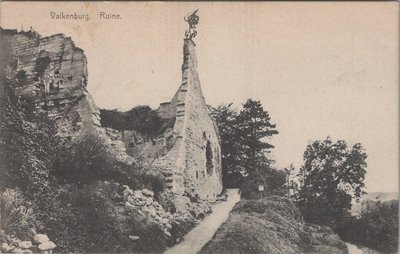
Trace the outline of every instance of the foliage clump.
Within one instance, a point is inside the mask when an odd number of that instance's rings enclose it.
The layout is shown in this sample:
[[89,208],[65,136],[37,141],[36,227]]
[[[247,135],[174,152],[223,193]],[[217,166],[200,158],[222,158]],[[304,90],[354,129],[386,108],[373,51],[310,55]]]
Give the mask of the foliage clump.
[[[275,194],[281,194],[286,177],[284,172],[276,170],[273,166],[273,162],[268,155],[274,147],[267,139],[277,134],[276,125],[271,123],[271,118],[268,112],[262,107],[261,102],[249,98],[242,106],[240,111],[233,109],[232,104],[221,105],[215,108],[209,107],[211,115],[215,120],[217,125],[221,140],[222,169],[223,175],[223,183],[226,188],[241,188],[241,197],[248,198],[259,198],[266,195]],[[260,192],[258,189],[259,184],[264,186],[264,191]]]
[[[140,163],[133,166],[118,162],[105,146],[104,141],[95,136],[83,136],[69,141],[58,136],[55,124],[47,116],[34,113],[27,103],[20,103],[9,83],[3,82],[6,99],[1,101],[0,135],[0,193],[1,219],[2,238],[13,235],[23,238],[31,229],[48,234],[57,245],[57,252],[161,252],[171,240],[163,238],[164,233],[155,225],[138,217],[127,216],[124,212],[124,204],[122,196],[122,185],[126,184],[133,189],[153,189],[156,199],[161,196],[164,189],[162,176],[148,172]],[[129,235],[138,233],[138,229],[142,231],[140,243],[133,243]],[[162,238],[156,246],[148,241],[155,241]]]
[[359,216],[353,216],[345,218],[338,226],[336,230],[343,240],[371,248],[383,253],[396,253],[398,250],[399,224],[398,223],[399,215],[398,200],[394,200],[390,201],[370,201]]
[[339,224],[342,219],[348,216],[351,205],[352,198],[359,199],[363,193],[365,173],[366,173],[366,161],[367,155],[361,144],[357,143],[350,147],[347,144],[344,140],[332,141],[329,137],[324,140],[317,140],[309,143],[304,153],[304,164],[299,171],[299,177],[300,187],[296,196],[297,202],[303,214],[306,221],[322,225],[326,225],[334,227]]
[[103,109],[100,110],[101,116],[101,124],[103,127],[107,127],[115,129],[120,131],[125,130],[134,130],[149,136],[154,136],[164,132],[166,128],[173,126],[175,122],[175,118],[168,119],[164,119],[158,116],[157,111],[152,109],[148,106],[136,106],[128,111],[124,112],[119,111],[115,109],[111,110]]
[[33,211],[31,203],[25,199],[21,191],[17,189],[10,189],[6,188],[0,195],[0,228],[7,232],[12,232],[27,231],[35,222],[35,215]]

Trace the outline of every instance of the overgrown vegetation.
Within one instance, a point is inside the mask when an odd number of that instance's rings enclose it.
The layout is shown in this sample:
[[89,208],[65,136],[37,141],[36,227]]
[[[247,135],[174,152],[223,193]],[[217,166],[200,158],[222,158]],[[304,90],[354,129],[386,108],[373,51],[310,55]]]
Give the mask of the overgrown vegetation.
[[[5,239],[11,235],[15,235],[22,240],[27,239],[31,229],[48,234],[57,245],[57,252],[160,252],[168,245],[172,244],[173,238],[168,240],[158,226],[142,217],[129,215],[124,212],[123,191],[122,185],[126,184],[133,189],[152,189],[155,193],[155,197],[162,204],[170,205],[162,193],[164,187],[162,177],[158,174],[150,172],[141,165],[130,166],[119,162],[106,149],[102,140],[94,136],[84,136],[68,141],[58,137],[54,124],[44,115],[36,115],[25,116],[28,112],[14,95],[7,82],[3,86],[6,103],[2,104],[0,124],[0,185],[0,217],[2,232],[0,237]],[[136,242],[129,239],[129,235],[139,235],[141,240]]]
[[399,226],[398,221],[399,216],[398,205],[398,200],[394,200],[385,202],[377,201],[371,201],[361,213],[359,216],[353,216],[346,218],[343,222],[339,224],[336,230],[343,240],[371,248],[383,253],[396,253],[398,249]]
[[101,125],[104,127],[109,127],[118,130],[134,130],[149,136],[154,136],[164,132],[166,128],[173,126],[175,122],[175,118],[168,119],[164,119],[158,116],[157,112],[148,106],[137,106],[126,112],[122,112],[115,109],[111,110],[103,109],[100,110],[101,116]]
[[33,212],[31,203],[24,199],[22,192],[17,189],[5,189],[0,195],[0,229],[7,231],[27,231],[35,222],[35,216]]
[[[304,164],[299,169],[295,169],[292,165],[286,169],[288,177],[286,186],[291,197],[295,200],[307,222],[330,226],[345,241],[355,243],[385,253],[393,253],[397,251],[398,245],[398,201],[385,203],[369,201],[366,207],[359,216],[351,216],[350,211],[353,199],[358,201],[364,193],[364,180],[367,166],[366,161],[367,155],[361,144],[357,143],[350,146],[343,140],[333,141],[329,136],[325,139],[313,141],[309,143],[304,153]],[[297,183],[293,178],[297,178]]]
[[300,187],[296,199],[306,221],[323,225],[330,226],[334,228],[350,213],[352,198],[360,198],[363,193],[365,173],[366,173],[366,160],[367,156],[361,144],[357,143],[350,148],[344,140],[340,140],[333,142],[329,137],[324,140],[310,142],[304,153],[304,164],[299,171],[299,177]]
[[344,243],[328,228],[304,224],[302,216],[299,210],[288,198],[277,196],[269,196],[262,199],[254,200],[243,200],[236,204],[232,210],[227,221],[217,230],[212,240],[205,245],[200,253],[261,253],[281,254],[298,253],[347,253],[347,249]]

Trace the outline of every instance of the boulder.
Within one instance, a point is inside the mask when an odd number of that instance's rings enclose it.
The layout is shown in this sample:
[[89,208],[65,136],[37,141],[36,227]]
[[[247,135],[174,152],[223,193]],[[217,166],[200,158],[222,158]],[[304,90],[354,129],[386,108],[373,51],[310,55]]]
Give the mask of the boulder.
[[142,200],[144,197],[142,193],[142,191],[138,190],[137,190],[133,192],[133,195],[135,199],[137,199]]
[[6,243],[2,243],[0,249],[1,251],[7,253],[11,252],[14,248],[14,247]]
[[55,248],[56,247],[57,247],[53,242],[49,241],[47,242],[41,243],[38,247],[39,250],[44,251],[51,250]]
[[124,190],[123,192],[123,196],[126,197],[132,195],[133,193],[132,189],[128,188],[130,187],[126,185],[123,185]]
[[18,246],[18,247],[23,249],[27,249],[31,247],[32,247],[32,242],[30,241],[23,241],[19,243]]
[[139,240],[140,238],[141,237],[137,236],[130,235],[129,238],[130,239],[133,241]]
[[160,214],[162,218],[169,218],[168,212],[166,213],[162,213]]
[[159,223],[161,222],[162,224],[162,220],[161,217],[160,217],[156,215],[155,214],[154,219],[155,221]]
[[164,235],[169,236],[167,237],[171,237],[170,231],[169,233],[166,229],[164,232],[163,230]]
[[11,252],[16,253],[24,253],[24,250],[20,248],[16,248]]
[[11,244],[17,246],[18,246],[21,241],[20,239],[14,237],[12,238],[11,239]]
[[148,216],[152,216],[155,217],[156,215],[156,209],[154,207],[150,206],[146,206],[144,207],[143,208],[143,212],[147,214]]
[[154,192],[147,189],[144,189],[141,191],[143,195],[149,197],[153,197],[154,196]]
[[188,211],[188,204],[190,204],[191,203],[189,198],[185,196],[176,196],[174,199],[174,204],[177,211],[184,213]]
[[152,205],[153,203],[153,198],[149,197],[145,200],[146,205]]
[[132,203],[137,206],[142,206],[146,205],[146,202],[142,200],[136,200]]
[[34,242],[35,244],[39,244],[47,242],[50,240],[47,235],[43,234],[38,234],[34,236]]
[[135,206],[128,202],[125,202],[125,205],[126,209],[131,210],[135,210],[136,209]]

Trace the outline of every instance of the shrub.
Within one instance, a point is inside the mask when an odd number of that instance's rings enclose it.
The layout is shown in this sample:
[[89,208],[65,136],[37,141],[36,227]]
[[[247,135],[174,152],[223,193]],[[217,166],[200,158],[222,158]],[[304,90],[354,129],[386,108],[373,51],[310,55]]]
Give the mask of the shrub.
[[26,229],[25,230],[34,224],[35,216],[31,207],[31,204],[25,200],[23,196],[21,191],[17,190],[9,189],[5,189],[5,191],[0,194],[0,228],[10,233],[18,233],[22,230]]
[[19,85],[25,85],[27,80],[26,71],[22,70],[21,70],[17,73],[16,77]]
[[164,189],[164,183],[163,176],[158,174],[154,174],[145,172],[140,175],[140,178],[143,184],[143,188],[147,188],[151,189],[157,194],[163,191]]
[[380,202],[382,201],[374,202],[373,206],[368,206],[366,210],[361,213],[359,217],[352,216],[345,219],[337,226],[336,230],[342,239],[374,249],[384,253],[396,253],[398,246],[399,227],[398,222],[398,201],[392,200],[393,201]]
[[115,109],[111,110],[103,109],[100,110],[101,118],[101,125],[104,127],[109,127],[118,130],[134,130],[151,137],[164,132],[168,127],[172,127],[175,122],[175,118],[165,119],[158,116],[157,111],[153,110],[148,106],[137,106],[126,112],[120,112]]
[[110,180],[115,179],[123,181],[125,183],[132,179],[131,175],[128,175],[130,172],[129,166],[117,161],[104,144],[103,140],[97,136],[93,135],[86,135],[78,139],[76,139],[69,144],[54,157],[54,173],[62,182],[73,183],[80,185],[91,183],[97,180]]
[[25,114],[26,110],[21,106],[9,83],[5,82],[4,85],[7,91],[8,99],[6,106],[1,108],[0,127],[0,191],[5,188],[19,188],[29,199],[35,192],[44,191],[49,182],[49,169],[52,167],[49,155],[56,153],[60,144],[59,140],[55,137],[56,130],[53,123],[44,116],[40,115],[31,116],[28,120]]

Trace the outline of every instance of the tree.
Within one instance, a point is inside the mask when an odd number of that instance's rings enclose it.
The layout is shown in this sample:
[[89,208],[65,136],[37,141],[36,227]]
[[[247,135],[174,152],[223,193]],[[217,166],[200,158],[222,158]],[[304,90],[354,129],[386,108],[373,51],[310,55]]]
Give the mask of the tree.
[[339,221],[348,215],[348,211],[351,207],[351,202],[352,198],[358,199],[363,194],[364,182],[367,164],[366,163],[367,154],[360,143],[355,144],[350,148],[344,140],[340,140],[333,142],[329,137],[322,141],[319,140],[309,143],[304,153],[304,164],[300,169],[299,175],[300,187],[298,195],[298,202],[301,210],[306,221],[335,227]]
[[217,125],[220,137],[221,143],[222,168],[223,180],[224,186],[229,187],[237,187],[240,183],[244,170],[241,166],[239,155],[240,144],[237,137],[238,133],[237,134],[236,122],[238,114],[232,107],[232,103],[228,104],[222,104],[214,108],[209,105],[209,110],[211,115],[214,119]]
[[266,138],[278,133],[275,129],[275,125],[270,123],[270,117],[267,111],[265,111],[259,101],[248,99],[239,112],[232,108],[232,103],[218,106],[217,108],[209,107],[211,114],[216,121],[221,140],[223,180],[226,187],[238,187],[245,183],[255,182],[255,178],[258,178],[264,182],[270,182],[270,180],[265,180],[264,177],[271,170],[271,161],[267,155],[273,146],[266,142]]
[[260,101],[255,101],[251,99],[248,99],[237,117],[236,124],[240,146],[241,144],[240,155],[243,166],[250,175],[254,173],[258,167],[258,165],[269,164],[269,161],[266,156],[270,149],[274,148],[274,146],[265,141],[265,139],[279,132],[275,129],[277,125],[269,123],[271,119],[267,111],[264,111]]

